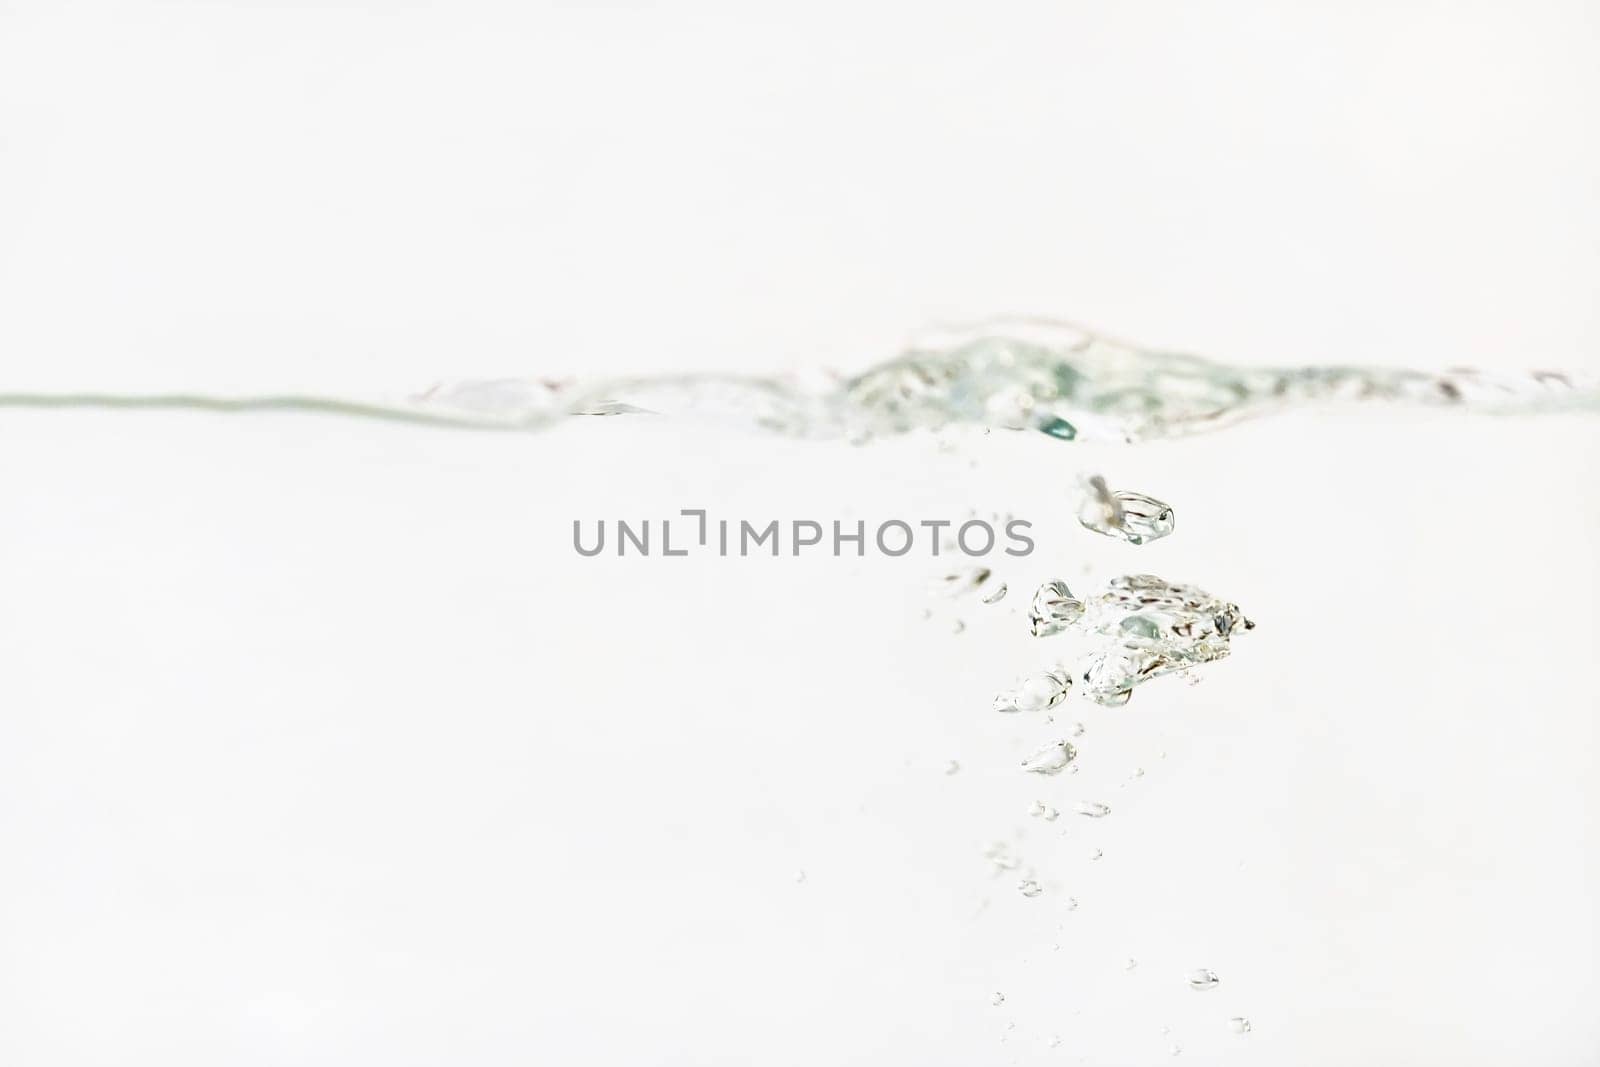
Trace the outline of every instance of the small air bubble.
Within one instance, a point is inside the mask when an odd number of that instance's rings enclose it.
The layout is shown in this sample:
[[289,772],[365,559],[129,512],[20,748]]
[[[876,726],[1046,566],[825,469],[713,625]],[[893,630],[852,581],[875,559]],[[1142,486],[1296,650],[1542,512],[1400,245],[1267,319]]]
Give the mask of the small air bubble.
[[1080,801],[1074,805],[1074,809],[1078,814],[1093,818],[1101,818],[1109,814],[1111,810],[1109,805],[1099,802]]
[[1003,1004],[1006,998],[1003,992],[995,991],[990,998],[990,1003],[994,1006],[999,1006]]
[[1246,1034],[1250,1032],[1252,1028],[1249,1019],[1242,1017],[1234,1017],[1229,1020],[1229,1026],[1231,1031],[1236,1034]]
[[1005,583],[1002,583],[995,589],[981,598],[981,602],[985,604],[993,604],[1003,600],[1009,590]]
[[1066,671],[1058,669],[1028,675],[1021,679],[1015,688],[997,695],[994,704],[995,710],[1004,712],[1027,711],[1048,711],[1062,702],[1070,691],[1072,684],[1070,676]]
[[1023,761],[1022,766],[1025,771],[1046,775],[1054,775],[1066,768],[1076,758],[1076,750],[1068,741],[1057,740],[1041,748]]
[[1028,898],[1038,897],[1044,889],[1038,881],[1031,879],[1024,879],[1018,883],[1018,890],[1021,895]]
[[1198,969],[1188,973],[1187,981],[1190,988],[1197,991],[1207,991],[1216,988],[1220,983],[1220,979],[1216,973],[1207,969]]

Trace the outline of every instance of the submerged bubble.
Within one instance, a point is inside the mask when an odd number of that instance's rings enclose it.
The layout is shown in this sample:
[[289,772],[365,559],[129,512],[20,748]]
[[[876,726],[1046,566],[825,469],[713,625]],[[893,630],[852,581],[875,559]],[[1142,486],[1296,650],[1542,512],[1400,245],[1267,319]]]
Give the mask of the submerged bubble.
[[959,762],[953,759],[947,761],[944,768],[944,774],[947,776],[952,776],[960,772],[961,766]]
[[1046,821],[1053,822],[1059,817],[1059,811],[1055,808],[1050,806],[1039,800],[1034,800],[1030,806],[1029,813],[1032,817],[1041,818]]
[[1083,500],[1078,515],[1080,525],[1094,532],[1135,545],[1142,545],[1170,535],[1176,526],[1172,507],[1149,496],[1135,492],[1110,490],[1101,476],[1085,479]]
[[1090,656],[1082,676],[1085,694],[1100,704],[1113,706],[1125,703],[1134,687],[1153,678],[1228,656],[1233,634],[1254,627],[1237,605],[1225,602],[1200,589],[1147,574],[1114,577],[1103,592],[1090,599],[1085,606],[1083,628],[1102,639],[1102,644]]
[[1076,749],[1066,740],[1058,740],[1045,745],[1023,761],[1022,766],[1025,771],[1046,775],[1054,775],[1066,768],[1076,756]]
[[1075,911],[1079,907],[1079,903],[1075,897],[1068,897],[1065,903],[1065,908],[1069,911]]
[[1074,809],[1078,814],[1093,818],[1101,818],[1109,814],[1111,810],[1109,805],[1099,802],[1081,801],[1075,804]]
[[1036,880],[1032,879],[1025,879],[1018,883],[1018,890],[1021,895],[1028,898],[1036,897],[1042,893],[1043,889],[1042,885]]
[[1207,969],[1198,969],[1187,973],[1187,981],[1190,988],[1197,991],[1206,991],[1216,988],[1220,983],[1220,979],[1214,972]]
[[994,1006],[999,1006],[1003,1004],[1006,998],[1004,992],[996,991],[991,994],[990,1003]]
[[1020,680],[1015,688],[997,695],[994,702],[994,709],[1001,712],[1042,711],[1053,708],[1066,698],[1072,686],[1071,677],[1065,669],[1054,669],[1027,676]]
[[1229,1020],[1229,1026],[1232,1032],[1236,1034],[1245,1034],[1250,1032],[1252,1028],[1250,1021],[1244,1017],[1234,1017]]
[[1083,504],[1078,509],[1078,525],[1106,537],[1114,537],[1129,544],[1148,544],[1172,533],[1176,522],[1171,507],[1146,494],[1107,488],[1105,479],[1096,475],[1083,481]]
[[992,604],[1001,601],[1006,595],[1008,591],[1008,586],[1002,582],[999,586],[981,598],[981,602],[985,604]]
[[1060,579],[1043,584],[1036,592],[1030,607],[1030,624],[1033,637],[1043,637],[1059,633],[1080,621],[1085,609],[1083,602],[1074,597],[1066,583]]

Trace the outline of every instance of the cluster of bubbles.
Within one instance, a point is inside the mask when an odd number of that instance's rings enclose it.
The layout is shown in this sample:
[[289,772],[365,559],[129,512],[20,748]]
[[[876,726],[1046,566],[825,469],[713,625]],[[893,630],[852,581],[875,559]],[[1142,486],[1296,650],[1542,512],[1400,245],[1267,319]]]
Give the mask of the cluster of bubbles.
[[[1070,668],[1059,662],[1025,675],[995,696],[992,709],[1006,715],[1050,713],[1075,693],[1102,707],[1126,705],[1136,687],[1169,673],[1186,672],[1229,655],[1233,637],[1254,627],[1238,606],[1196,587],[1144,572],[1113,576],[1100,591],[1086,597],[1076,596],[1064,579],[1040,584],[1027,607],[1028,630],[1036,639],[1063,636],[1080,652]],[[1078,520],[1085,529],[1130,545],[1142,546],[1170,535],[1175,528],[1174,508],[1147,494],[1110,488],[1102,476],[1084,478]],[[1037,747],[1020,762],[1023,772],[1049,778],[1077,769],[1078,747],[1067,736],[1057,736]],[[1022,864],[1009,845],[993,844],[985,855],[998,871],[1017,871]],[[1198,968],[1183,975],[1189,989],[1202,993],[1219,987],[1222,979],[1211,969]],[[1109,803],[1082,799],[1069,806],[1072,813],[1091,820],[1105,819],[1113,811]],[[1046,885],[1030,872],[1021,871],[1017,892],[1029,900],[1044,895]],[[1041,799],[1033,801],[1028,815],[1053,824],[1062,811]],[[985,570],[980,578],[950,576],[948,585],[974,587],[989,580]],[[1236,1035],[1250,1032],[1251,1024],[1244,1016],[1233,1016],[1227,1025]],[[1082,723],[1072,723],[1061,731],[1076,739],[1084,733]],[[1077,900],[1067,897],[1067,910],[1076,910]],[[1005,995],[996,992],[991,1002],[1003,1004]],[[1088,859],[1100,859],[1103,851],[1094,848]],[[1126,969],[1138,967],[1131,958]]]

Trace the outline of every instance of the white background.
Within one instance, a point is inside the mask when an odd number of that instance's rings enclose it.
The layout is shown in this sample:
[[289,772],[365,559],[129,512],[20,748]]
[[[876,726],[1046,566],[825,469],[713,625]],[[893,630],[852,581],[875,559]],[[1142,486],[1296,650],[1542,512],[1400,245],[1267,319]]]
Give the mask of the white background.
[[[1403,418],[1399,413],[1296,416],[1182,444],[1104,452],[1021,438],[836,449],[610,419],[528,439],[320,421],[0,412],[0,1062],[16,1065],[282,1063],[912,1064],[1165,1062],[1347,1064],[1600,1063],[1596,735],[1597,432],[1592,423]],[[1066,315],[1139,340],[1238,360],[1600,369],[1597,16],[1584,4],[729,5],[74,3],[0,4],[0,390],[414,389],[442,377],[866,365],[924,323],[1014,311]],[[1016,612],[1036,583],[1092,569],[1156,569],[1238,599],[1262,625],[1196,689],[1167,681],[1116,714],[1084,708],[1083,773],[1048,796],[1110,800],[1108,820],[1037,824],[1015,760],[1047,733],[988,713],[991,692],[1041,656]],[[939,517],[1012,508],[1048,532],[1001,605],[920,616],[930,561],[578,560],[568,547],[572,518],[657,516],[696,505],[733,517]],[[1176,504],[1180,533],[1143,551],[1087,543],[1067,518],[1075,471],[1096,468]],[[1047,888],[1028,901],[981,859],[991,839],[1013,839]],[[1191,994],[1181,975],[1200,965],[1224,975],[1216,993]]]

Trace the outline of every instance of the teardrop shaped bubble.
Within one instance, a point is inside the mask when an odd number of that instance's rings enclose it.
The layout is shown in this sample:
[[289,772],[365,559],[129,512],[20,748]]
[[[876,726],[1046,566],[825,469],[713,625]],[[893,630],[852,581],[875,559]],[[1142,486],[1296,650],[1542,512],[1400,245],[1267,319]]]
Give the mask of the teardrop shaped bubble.
[[1216,973],[1208,969],[1197,969],[1188,973],[1187,981],[1190,988],[1197,991],[1208,991],[1216,988],[1220,983],[1220,979]]
[[1066,740],[1058,740],[1045,745],[1023,761],[1022,766],[1025,771],[1046,775],[1054,775],[1059,773],[1069,765],[1076,756],[1076,749]]

